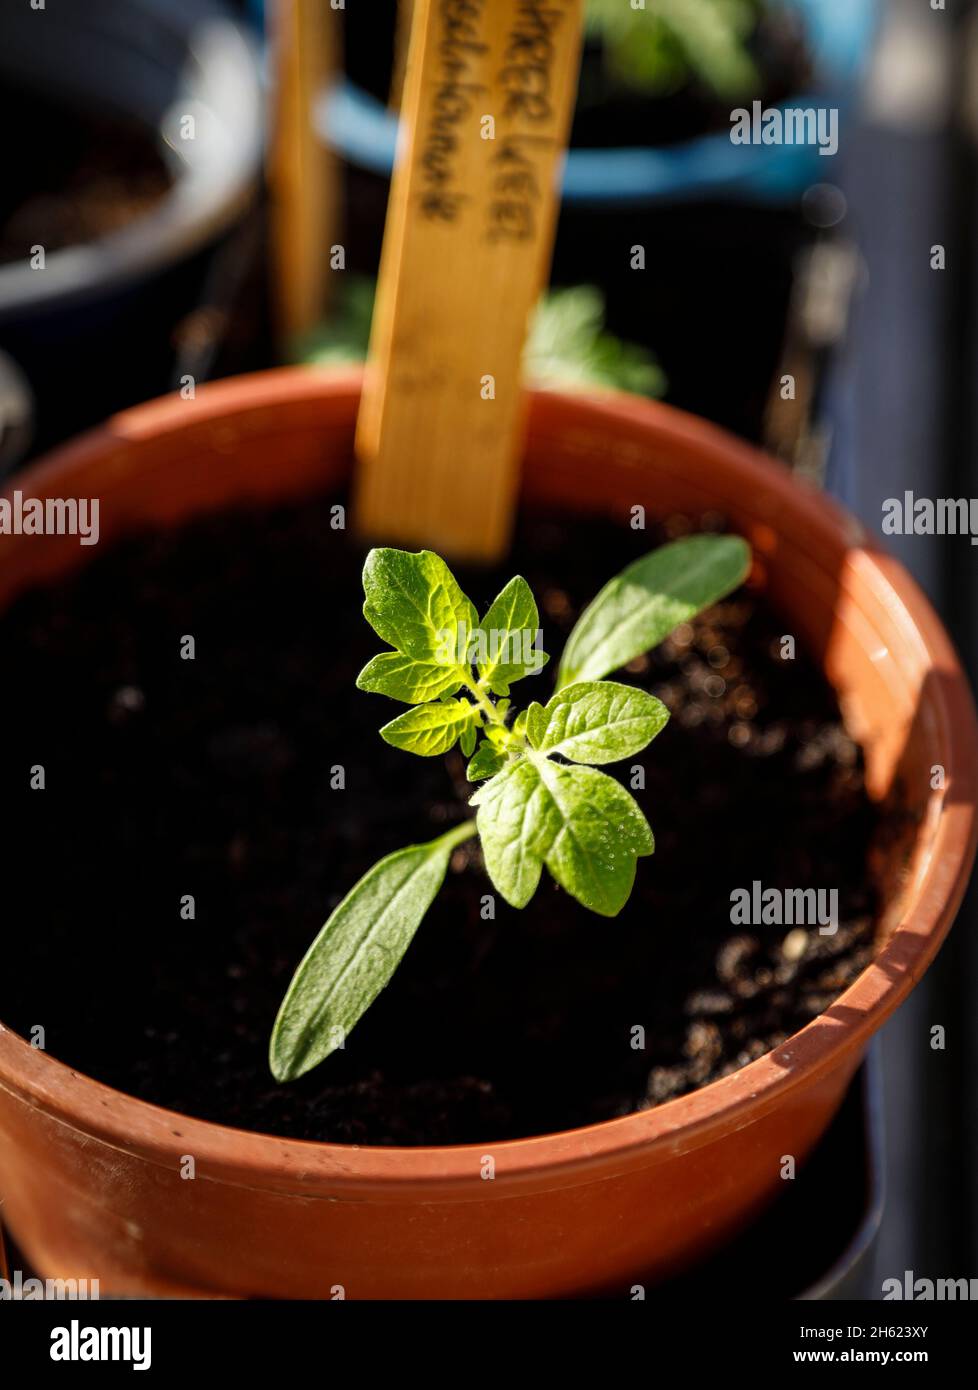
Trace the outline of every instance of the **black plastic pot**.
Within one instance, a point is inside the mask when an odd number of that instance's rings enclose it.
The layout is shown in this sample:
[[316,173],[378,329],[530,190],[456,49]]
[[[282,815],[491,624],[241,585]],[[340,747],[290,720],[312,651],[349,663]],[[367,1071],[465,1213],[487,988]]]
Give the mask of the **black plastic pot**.
[[[0,19],[0,79],[72,110],[118,117],[143,128],[164,158],[172,183],[158,202],[124,226],[93,241],[49,252],[43,269],[32,269],[27,258],[0,266],[0,346],[24,371],[36,398],[35,446],[44,447],[122,406],[157,394],[170,387],[176,326],[196,304],[213,251],[236,224],[255,193],[261,160],[261,97],[255,51],[239,25],[210,0],[85,0],[85,4],[53,5],[37,12],[28,5],[6,6]],[[193,139],[182,138],[181,120],[193,116]]]

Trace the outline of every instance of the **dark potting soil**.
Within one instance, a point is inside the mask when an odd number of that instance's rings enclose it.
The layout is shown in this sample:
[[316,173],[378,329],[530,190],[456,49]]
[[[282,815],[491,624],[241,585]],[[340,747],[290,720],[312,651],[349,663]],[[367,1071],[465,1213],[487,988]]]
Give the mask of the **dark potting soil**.
[[152,132],[137,123],[115,115],[79,110],[39,97],[35,92],[9,87],[0,95],[0,122],[4,130],[29,132],[29,138],[11,139],[6,143],[3,180],[0,186],[0,264],[29,259],[33,245],[42,245],[47,253],[88,242],[118,230],[152,208],[172,184],[164,160],[156,148]]
[[[387,747],[376,731],[399,707],[354,689],[357,670],[381,645],[360,615],[363,548],[330,527],[329,503],[321,498],[262,514],[243,511],[206,518],[177,533],[146,535],[100,555],[73,578],[21,597],[2,621],[7,874],[0,1018],[26,1037],[39,1026],[50,1054],[124,1091],[195,1116],[283,1135],[366,1144],[481,1142],[581,1126],[656,1104],[733,1071],[777,1045],[826,1007],[872,958],[876,906],[866,867],[878,815],[865,796],[860,752],[844,731],[834,696],[805,654],[782,660],[783,622],[746,590],[722,603],[619,676],[657,693],[674,712],[668,727],[639,758],[613,770],[629,785],[645,777],[636,794],[657,836],[655,856],[640,861],[634,895],[618,919],[604,920],[579,907],[545,876],[531,906],[517,913],[497,898],[493,920],[479,911],[489,889],[475,841],[457,850],[444,888],[391,983],[337,1054],[297,1084],[279,1087],[266,1070],[267,1035],[293,969],[330,910],[374,860],[398,847],[432,836],[468,814],[460,756],[422,760]],[[511,558],[496,572],[458,573],[481,612],[511,573],[524,573],[540,599],[547,648],[555,661],[577,613],[611,575],[664,537],[603,522],[524,519]],[[837,888],[839,931],[732,925],[730,893],[757,880],[769,888]],[[513,688],[524,701],[548,696],[546,674]],[[30,769],[43,764],[45,789],[30,789]],[[195,920],[181,919],[182,897],[194,896]],[[194,660],[180,659],[185,635],[195,638]]]

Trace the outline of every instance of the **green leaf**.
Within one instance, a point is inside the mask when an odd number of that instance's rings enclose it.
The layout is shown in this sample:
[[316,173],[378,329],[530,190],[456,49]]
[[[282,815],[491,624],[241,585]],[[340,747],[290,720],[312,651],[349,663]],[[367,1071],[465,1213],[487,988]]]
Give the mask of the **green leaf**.
[[376,282],[374,278],[347,272],[331,281],[331,290],[334,294],[328,319],[319,323],[310,332],[300,335],[289,344],[291,360],[314,366],[332,366],[363,361],[366,357],[375,298]]
[[469,822],[434,840],[389,854],[370,869],[332,913],[296,971],[277,1016],[271,1038],[269,1059],[273,1075],[281,1082],[293,1080],[320,1063],[339,1046],[390,979],[443,882],[453,848],[473,832],[474,824]]
[[493,602],[482,621],[477,638],[476,664],[479,676],[498,696],[508,695],[510,682],[541,671],[549,657],[539,649],[539,618],[537,605],[527,582],[517,575],[505,587]]
[[478,807],[477,823],[487,870],[496,888],[510,905],[520,909],[530,901],[539,883],[544,858],[560,828],[557,812],[534,763],[524,759],[508,766],[477,790],[469,803]]
[[[648,350],[635,344],[619,340],[605,330],[605,308],[603,292],[591,284],[555,290],[543,296],[531,321],[523,358],[523,375],[534,381],[570,390],[619,389],[647,395],[662,395],[666,383],[662,372]],[[376,281],[347,274],[342,279],[334,311],[329,320],[293,344],[292,358],[316,366],[361,362],[367,357]],[[612,4],[620,11],[624,0],[612,0]]]
[[587,32],[602,41],[605,65],[613,81],[649,94],[666,95],[696,79],[714,98],[744,98],[758,88],[759,73],[751,52],[751,40],[769,0],[657,0],[646,9],[634,10],[620,0],[588,0],[585,12]]
[[627,901],[634,883],[637,858],[654,853],[652,830],[634,799],[617,781],[593,768],[567,766],[545,763],[543,774],[563,824],[545,860],[549,871],[560,885],[587,908],[605,916],[616,916]]
[[735,536],[698,535],[669,543],[634,562],[609,582],[581,615],[567,641],[558,673],[558,690],[577,682],[599,680],[657,645],[678,626],[737,587],[746,576],[750,563],[750,548],[744,540]]
[[578,763],[601,764],[614,762],[639,752],[662,730],[669,718],[669,711],[657,698],[636,688],[608,681],[574,683],[555,694],[545,707],[532,703],[527,712],[526,730],[531,747],[549,755],[558,754]]
[[445,562],[431,551],[414,553],[390,548],[372,549],[365,563],[363,581],[365,595],[364,616],[381,638],[397,650],[417,661],[455,667],[464,661],[469,642],[478,622],[475,608],[461,590]]
[[482,719],[478,708],[464,699],[450,699],[443,701],[417,706],[405,712],[383,727],[380,732],[385,741],[398,748],[426,757],[446,753],[470,728],[474,732]]
[[492,777],[504,767],[507,760],[505,754],[485,739],[475,753],[468,765],[466,773],[467,779],[471,782],[480,781]]
[[634,881],[637,858],[654,852],[652,832],[634,799],[616,781],[592,768],[557,765],[542,757],[529,757],[509,766],[478,790],[470,803],[478,807],[477,823],[488,873],[498,891],[513,907],[524,907],[536,890],[544,863],[559,884],[586,907],[604,916],[615,916],[627,900]]
[[524,376],[537,383],[572,391],[624,390],[651,396],[661,396],[665,388],[664,375],[652,355],[643,347],[620,340],[605,331],[605,300],[601,290],[592,285],[580,285],[552,291],[541,298],[532,319],[523,361]]
[[412,705],[438,699],[445,694],[453,694],[463,683],[463,673],[460,668],[419,661],[395,651],[376,655],[359,674],[356,684],[359,689],[384,695]]

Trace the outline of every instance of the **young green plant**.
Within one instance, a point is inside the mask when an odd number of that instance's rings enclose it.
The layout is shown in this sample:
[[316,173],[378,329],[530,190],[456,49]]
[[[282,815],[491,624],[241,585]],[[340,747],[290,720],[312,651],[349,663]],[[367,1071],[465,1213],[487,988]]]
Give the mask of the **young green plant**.
[[[623,390],[652,397],[663,395],[666,377],[650,353],[642,346],[616,338],[605,327],[605,296],[594,285],[578,285],[548,291],[542,296],[532,316],[523,356],[523,376],[536,384],[569,391]],[[295,345],[298,360],[314,366],[331,366],[366,360],[375,299],[375,280],[345,274],[338,289],[334,312],[328,321]]]
[[623,85],[648,94],[668,94],[693,78],[717,98],[735,100],[757,90],[760,77],[751,49],[760,21],[771,7],[768,0],[649,0],[638,7],[623,0],[587,0],[585,25],[588,36],[602,44],[606,66],[614,79]]
[[374,657],[358,676],[358,688],[387,696],[409,706],[379,731],[388,744],[423,757],[444,755],[457,744],[467,760],[468,781],[480,784],[471,799],[477,815],[426,843],[399,850],[376,863],[334,910],[297,969],[276,1019],[270,1045],[270,1068],[279,1081],[295,1080],[337,1049],[392,976],[443,882],[454,848],[478,834],[488,876],[505,902],[522,909],[535,894],[544,868],[565,891],[595,913],[612,918],[625,906],[634,882],[638,859],[653,853],[653,834],[637,803],[618,781],[597,769],[640,753],[668,722],[668,709],[650,693],[604,678],[662,641],[673,629],[741,584],[749,565],[749,548],[739,537],[702,535],[672,542],[634,562],[605,586],[580,617],[565,645],[552,698],[516,713],[509,694],[513,683],[540,672],[549,658],[540,648],[538,607],[526,581],[517,575],[499,594],[481,619],[440,556],[375,548],[364,568],[365,618],[390,649]]

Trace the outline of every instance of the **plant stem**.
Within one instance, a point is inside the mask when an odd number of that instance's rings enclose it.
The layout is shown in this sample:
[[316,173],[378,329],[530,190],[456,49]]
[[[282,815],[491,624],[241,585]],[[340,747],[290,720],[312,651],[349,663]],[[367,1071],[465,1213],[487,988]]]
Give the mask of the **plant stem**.
[[475,819],[464,822],[438,837],[438,841],[451,849],[471,838],[477,833],[477,825]]
[[489,722],[498,725],[505,726],[505,719],[499,715],[493,703],[481,689],[479,685],[469,677],[466,677],[465,682],[466,687],[475,698],[477,703]]

